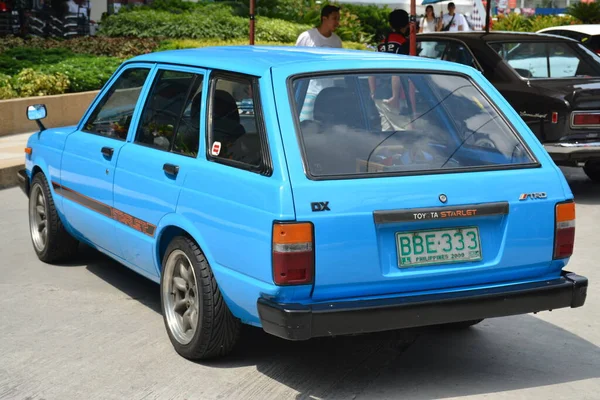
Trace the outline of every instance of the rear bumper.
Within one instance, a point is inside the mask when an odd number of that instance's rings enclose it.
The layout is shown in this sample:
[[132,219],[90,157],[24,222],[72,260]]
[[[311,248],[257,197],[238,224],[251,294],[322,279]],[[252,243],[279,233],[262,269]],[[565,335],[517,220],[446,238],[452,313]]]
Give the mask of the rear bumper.
[[544,147],[551,157],[556,163],[575,165],[581,162],[585,162],[591,160],[600,160],[600,142],[586,142],[582,143],[550,143],[544,144]]
[[22,169],[17,172],[17,178],[19,186],[28,197],[29,195],[29,180],[25,169]]
[[560,278],[556,280],[502,287],[431,295],[399,297],[384,299],[322,303],[310,305],[292,304],[279,304],[263,298],[259,299],[257,305],[263,328],[266,332],[288,340],[306,340],[314,337],[331,336],[374,332],[513,315],[570,307],[581,307],[585,302],[588,283],[587,278],[568,272],[563,272]]

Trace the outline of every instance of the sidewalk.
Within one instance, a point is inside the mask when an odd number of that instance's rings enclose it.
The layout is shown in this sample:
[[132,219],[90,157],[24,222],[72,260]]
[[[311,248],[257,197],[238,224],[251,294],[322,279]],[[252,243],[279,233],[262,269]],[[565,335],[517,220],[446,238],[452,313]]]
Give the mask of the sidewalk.
[[24,151],[28,139],[32,133],[23,134],[4,136],[0,136],[0,189],[2,189],[14,186],[18,184],[16,174],[19,169],[24,167],[25,154]]

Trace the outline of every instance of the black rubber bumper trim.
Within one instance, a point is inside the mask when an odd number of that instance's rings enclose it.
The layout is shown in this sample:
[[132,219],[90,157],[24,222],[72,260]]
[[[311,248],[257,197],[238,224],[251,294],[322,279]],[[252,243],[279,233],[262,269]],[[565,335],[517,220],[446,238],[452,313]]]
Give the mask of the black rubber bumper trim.
[[30,188],[29,179],[26,173],[26,169],[20,169],[17,173],[17,178],[19,186],[26,195],[29,196],[29,190]]
[[384,299],[322,303],[310,305],[292,304],[279,304],[265,298],[259,298],[257,304],[259,315],[264,331],[279,337],[290,340],[305,340],[316,337],[375,332],[479,319],[523,314],[569,307],[576,308],[584,305],[586,297],[588,282],[587,278],[564,270],[560,278],[548,281],[516,285],[509,288],[501,287],[431,295],[398,297]]

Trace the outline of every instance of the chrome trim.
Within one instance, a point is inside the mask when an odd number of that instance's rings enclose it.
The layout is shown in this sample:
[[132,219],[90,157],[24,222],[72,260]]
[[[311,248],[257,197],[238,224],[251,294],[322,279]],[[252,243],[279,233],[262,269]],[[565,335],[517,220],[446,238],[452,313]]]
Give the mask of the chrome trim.
[[587,129],[600,128],[600,124],[592,125],[575,126],[574,123],[574,117],[577,115],[583,114],[594,115],[600,115],[600,111],[573,111],[572,113],[571,111],[570,122],[570,128],[573,129]]

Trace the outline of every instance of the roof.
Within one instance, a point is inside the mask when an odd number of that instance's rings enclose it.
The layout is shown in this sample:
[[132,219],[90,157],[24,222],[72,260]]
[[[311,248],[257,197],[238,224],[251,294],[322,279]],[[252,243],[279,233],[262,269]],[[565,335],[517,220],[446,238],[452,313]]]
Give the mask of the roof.
[[559,30],[565,30],[577,32],[589,35],[600,35],[600,24],[580,24],[578,25],[571,25],[557,26],[540,30],[537,32],[549,32]]
[[[315,63],[321,63],[334,60],[338,62],[354,62],[351,68],[360,68],[360,62],[370,63],[377,60],[385,61],[396,60],[411,60],[416,57],[411,57],[372,51],[326,48],[317,48],[286,46],[226,46],[164,51],[147,54],[135,57],[126,62],[134,62],[167,63],[214,69],[219,69],[259,76],[263,75],[271,68],[293,64],[309,64],[314,67]],[[386,66],[382,62],[382,68]]]
[[479,41],[489,42],[496,41],[532,40],[551,39],[561,41],[573,41],[572,39],[548,34],[528,32],[518,32],[498,31],[494,31],[487,33],[483,31],[446,32],[425,33],[421,33],[416,36],[421,37],[443,37],[458,38],[462,40]]

